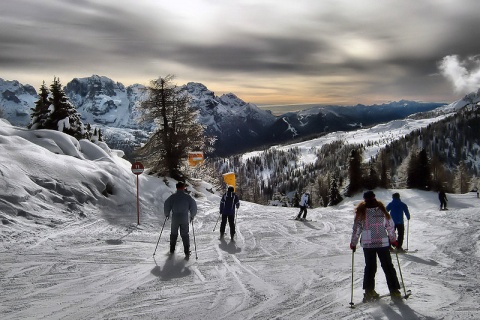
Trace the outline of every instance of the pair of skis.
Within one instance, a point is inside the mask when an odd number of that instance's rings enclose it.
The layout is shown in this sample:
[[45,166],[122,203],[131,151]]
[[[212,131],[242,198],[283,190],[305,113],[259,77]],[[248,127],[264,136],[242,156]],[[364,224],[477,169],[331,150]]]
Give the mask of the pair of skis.
[[[391,298],[391,302],[395,303],[393,304],[404,303],[402,302],[407,299],[412,295],[411,290],[407,290],[405,294],[401,297],[397,298]],[[389,297],[392,295],[390,294],[383,294],[385,295],[381,295],[377,298],[372,300],[367,300],[364,298],[361,303],[362,304],[374,303],[380,301],[384,298]],[[354,308],[356,307],[355,303],[351,302],[350,303],[350,308]]]
[[[411,290],[406,290],[402,273],[400,263],[398,256],[398,250],[395,250],[395,253],[398,265],[398,269],[400,274],[402,286],[404,291],[404,296],[403,294],[402,299],[406,299],[405,300],[409,298],[411,294]],[[354,263],[354,256],[355,250],[352,250],[352,273],[351,294],[351,300],[349,304],[351,308],[355,308],[355,305],[353,301],[353,295],[354,275],[354,267],[353,269]],[[379,298],[388,296],[389,295],[384,295],[379,297]],[[392,297],[392,301],[397,301],[397,299],[393,298]],[[404,301],[399,299],[398,298],[398,302]]]

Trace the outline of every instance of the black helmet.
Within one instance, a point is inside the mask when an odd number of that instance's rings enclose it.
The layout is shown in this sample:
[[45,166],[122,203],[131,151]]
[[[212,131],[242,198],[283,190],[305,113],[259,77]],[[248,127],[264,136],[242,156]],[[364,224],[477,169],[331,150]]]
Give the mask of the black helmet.
[[370,199],[374,199],[375,197],[375,196],[374,192],[370,190],[371,191],[368,191],[363,194],[363,198],[366,200]]

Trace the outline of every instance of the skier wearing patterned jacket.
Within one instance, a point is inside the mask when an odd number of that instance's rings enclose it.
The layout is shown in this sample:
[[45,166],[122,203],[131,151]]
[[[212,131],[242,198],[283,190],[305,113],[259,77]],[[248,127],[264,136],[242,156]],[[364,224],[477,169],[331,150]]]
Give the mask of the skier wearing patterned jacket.
[[366,191],[363,196],[364,200],[356,208],[350,247],[355,252],[359,238],[364,252],[365,264],[363,286],[364,292],[364,301],[370,301],[379,299],[379,295],[375,290],[375,276],[377,269],[377,255],[379,259],[386,277],[387,283],[392,299],[401,299],[400,286],[395,269],[393,265],[389,249],[390,245],[397,247],[398,243],[396,239],[394,224],[383,203],[377,200],[373,191]]

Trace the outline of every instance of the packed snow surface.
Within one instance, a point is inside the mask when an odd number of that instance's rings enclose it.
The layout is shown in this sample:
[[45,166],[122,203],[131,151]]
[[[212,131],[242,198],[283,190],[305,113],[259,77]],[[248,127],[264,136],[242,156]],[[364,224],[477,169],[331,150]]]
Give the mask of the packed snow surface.
[[[398,191],[409,207],[412,217],[406,226],[405,247],[416,252],[392,256],[397,273],[403,280],[402,292],[412,290],[412,296],[402,304],[391,304],[389,296],[376,303],[362,304],[363,253],[360,247],[354,255],[349,249],[354,207],[361,199],[361,193],[334,207],[308,209],[307,222],[294,221],[298,208],[269,207],[242,201],[237,218],[237,241],[219,240],[218,208],[221,191],[202,181],[190,182],[189,189],[199,204],[199,212],[190,229],[192,256],[189,261],[184,260],[180,239],[174,257],[168,257],[170,222],[163,217],[163,202],[174,190],[175,181],[159,179],[143,174],[138,177],[140,200],[140,224],[137,224],[136,177],[130,170],[130,165],[106,148],[100,150],[87,142],[77,143],[61,133],[47,134],[43,131],[25,131],[0,121],[0,218],[2,222],[0,226],[0,312],[2,320],[19,319],[402,319],[478,319],[478,302],[480,298],[479,260],[480,226],[480,201],[476,193],[448,194],[448,211],[440,211],[436,193],[413,190],[375,190],[378,199],[388,204],[392,193]],[[387,293],[385,278],[380,267],[376,281],[379,294]],[[352,269],[354,309],[349,307],[352,297]]]

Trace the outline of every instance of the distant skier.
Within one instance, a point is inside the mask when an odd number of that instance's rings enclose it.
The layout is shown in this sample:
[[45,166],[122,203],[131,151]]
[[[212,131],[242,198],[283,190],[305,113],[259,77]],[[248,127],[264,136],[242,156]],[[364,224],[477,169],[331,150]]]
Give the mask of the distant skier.
[[448,200],[446,194],[444,190],[440,190],[438,196],[439,196],[440,206],[440,210],[447,210],[447,204]]
[[351,250],[355,252],[359,237],[364,252],[365,264],[363,284],[365,302],[379,299],[379,295],[375,290],[375,276],[377,269],[377,255],[381,263],[381,266],[385,274],[390,294],[393,300],[401,300],[400,286],[395,269],[393,265],[389,250],[390,244],[398,248],[398,243],[396,239],[394,224],[390,216],[382,202],[376,200],[375,195],[372,191],[366,191],[363,196],[364,200],[355,208],[355,216],[350,246]]
[[[170,242],[170,254],[174,253],[178,236],[178,230],[180,227],[180,233],[184,247],[184,252],[187,260],[190,256],[189,224],[189,220],[191,223],[197,213],[197,205],[195,200],[190,195],[185,192],[186,186],[187,185],[181,181],[176,184],[177,191],[166,199],[164,206],[164,213],[167,219],[170,217],[170,213],[172,212]],[[189,212],[190,214],[190,220],[189,217]]]
[[[310,194],[307,192],[305,192],[302,196],[299,204],[300,208],[300,211],[297,216],[295,220],[306,220],[307,212],[307,207],[309,206],[310,200]],[[303,217],[301,218],[302,213],[303,213]]]
[[404,223],[404,213],[408,221],[410,219],[410,215],[408,207],[405,203],[400,200],[400,194],[395,192],[392,196],[392,201],[386,206],[386,210],[390,213],[395,225],[395,229],[398,233],[398,251],[405,251],[403,248],[403,244],[405,228]]
[[223,239],[225,233],[227,221],[228,220],[230,231],[231,240],[233,241],[236,232],[235,225],[235,219],[236,209],[240,207],[239,197],[235,194],[233,186],[229,186],[226,193],[222,197],[220,203],[220,213],[222,217],[220,228],[220,238]]

